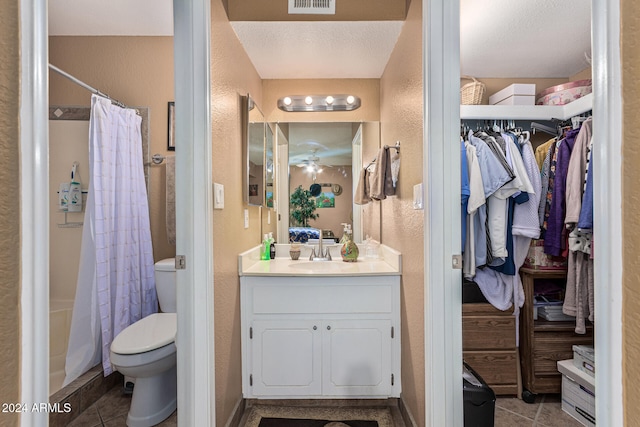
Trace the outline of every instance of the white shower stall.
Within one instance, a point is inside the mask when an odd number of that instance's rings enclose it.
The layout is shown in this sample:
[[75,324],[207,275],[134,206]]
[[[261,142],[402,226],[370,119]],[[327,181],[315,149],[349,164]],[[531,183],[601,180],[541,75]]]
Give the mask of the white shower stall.
[[81,247],[82,227],[84,212],[63,213],[58,208],[58,191],[61,183],[69,183],[72,165],[75,160],[79,165],[77,171],[82,182],[82,188],[87,189],[89,174],[89,159],[88,148],[89,122],[87,116],[87,120],[49,120],[50,141],[49,162],[50,216],[50,290],[50,396],[61,388],[65,375],[65,363],[73,305],[75,294]]

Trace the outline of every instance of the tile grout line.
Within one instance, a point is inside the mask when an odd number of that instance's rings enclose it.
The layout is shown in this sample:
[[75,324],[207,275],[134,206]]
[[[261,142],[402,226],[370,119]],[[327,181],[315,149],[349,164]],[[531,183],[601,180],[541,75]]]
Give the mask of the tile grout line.
[[506,408],[499,406],[496,405],[496,407],[502,410],[518,416],[527,420],[529,420],[533,422],[535,422],[535,420],[522,414]]
[[543,395],[538,409],[534,418],[534,427],[536,427],[538,424],[538,418],[541,412],[545,401],[546,395]]

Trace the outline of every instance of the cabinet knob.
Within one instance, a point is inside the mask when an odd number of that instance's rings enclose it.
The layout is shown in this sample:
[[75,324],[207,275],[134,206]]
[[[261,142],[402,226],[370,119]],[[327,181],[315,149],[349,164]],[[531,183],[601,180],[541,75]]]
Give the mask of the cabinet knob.
[[317,326],[314,325],[313,328],[313,330],[317,330]]
[[331,326],[328,325],[327,328],[327,330],[331,330]]

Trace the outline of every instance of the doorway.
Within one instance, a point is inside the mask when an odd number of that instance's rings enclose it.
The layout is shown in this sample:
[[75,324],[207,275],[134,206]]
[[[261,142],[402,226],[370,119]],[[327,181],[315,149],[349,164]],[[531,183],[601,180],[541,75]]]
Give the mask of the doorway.
[[[21,165],[22,198],[21,223],[34,225],[22,229],[22,349],[21,400],[25,402],[47,402],[46,362],[48,321],[39,313],[48,313],[48,265],[46,216],[39,219],[38,214],[46,210],[46,187],[47,167],[42,163],[47,154],[46,109],[47,105],[46,60],[46,1],[33,2],[21,1],[22,68]],[[593,0],[595,118],[602,126],[595,134],[612,143],[598,148],[595,154],[602,164],[602,172],[594,190],[609,202],[598,205],[595,219],[604,227],[596,234],[602,253],[608,254],[596,268],[596,281],[611,283],[607,289],[600,289],[596,295],[601,322],[596,326],[597,348],[600,368],[596,380],[600,396],[597,406],[600,422],[609,425],[622,425],[621,314],[621,222],[616,207],[621,205],[620,153],[621,111],[619,35],[620,3],[612,0]],[[459,338],[447,336],[447,331],[456,331],[455,310],[436,320],[441,307],[460,307],[460,295],[455,292],[456,277],[451,273],[451,249],[435,251],[425,244],[428,298],[425,305],[426,333],[426,405],[429,425],[461,425],[458,413],[462,402],[458,370],[442,370],[443,366],[457,366],[448,362],[462,353]],[[205,250],[196,256],[187,226],[177,228],[186,236],[177,247],[186,254],[194,256],[193,268],[181,273],[181,282],[191,291],[187,298],[198,292],[199,302],[194,299],[184,302],[185,306],[198,303],[198,309],[185,325],[183,342],[200,351],[191,365],[184,358],[177,361],[186,375],[179,385],[179,395],[183,397],[180,425],[212,425],[215,411],[209,403],[216,397],[211,367],[205,355],[213,353],[213,325],[212,294],[205,284],[213,283],[210,252]],[[441,141],[448,128],[457,130],[459,112],[450,99],[458,100],[459,68],[447,57],[437,64],[434,57],[445,47],[457,52],[458,3],[442,0],[423,3],[426,69],[425,120],[430,140]],[[197,85],[181,87],[185,112],[196,113],[198,117],[178,120],[178,133],[199,142],[206,154],[206,142],[210,137],[207,102],[209,73],[207,63],[210,41],[208,3],[202,0],[193,4],[175,3],[176,35],[182,48],[183,62],[177,62],[176,74],[195,77]],[[453,161],[454,153],[428,148],[425,143],[425,182],[447,182],[451,175],[443,166]],[[447,228],[446,239],[453,241],[455,234],[442,217],[425,211],[425,232],[436,231],[436,227]],[[198,200],[193,219],[206,230],[210,199]],[[191,176],[179,184],[191,189],[197,179],[206,189],[208,165],[201,165]],[[212,157],[185,151],[177,160],[177,167],[187,170],[188,162]],[[23,426],[44,424],[45,414],[22,414]],[[433,201],[455,205],[444,193],[435,191],[429,194]],[[196,202],[185,195],[184,209]],[[197,125],[197,131],[189,130],[190,123]],[[204,364],[206,375],[198,370]],[[445,329],[438,326],[444,318]]]

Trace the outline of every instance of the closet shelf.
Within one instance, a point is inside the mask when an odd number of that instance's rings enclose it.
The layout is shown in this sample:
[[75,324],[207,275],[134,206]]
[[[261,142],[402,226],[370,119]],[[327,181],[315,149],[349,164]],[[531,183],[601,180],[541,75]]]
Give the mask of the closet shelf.
[[593,95],[592,93],[568,104],[556,106],[544,106],[540,105],[530,106],[485,105],[460,105],[460,118],[463,120],[483,120],[487,119],[520,120],[543,120],[548,121],[554,119],[565,120],[591,110],[593,103]]

